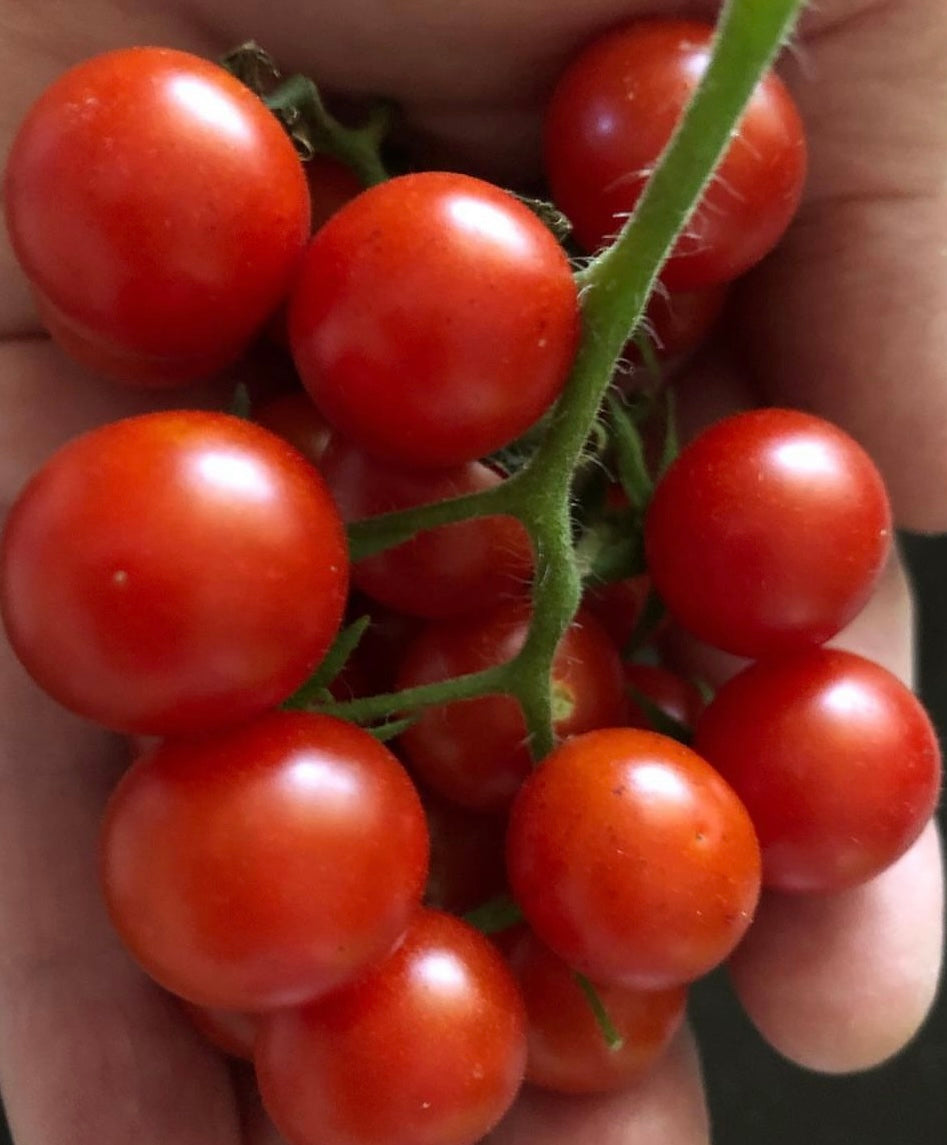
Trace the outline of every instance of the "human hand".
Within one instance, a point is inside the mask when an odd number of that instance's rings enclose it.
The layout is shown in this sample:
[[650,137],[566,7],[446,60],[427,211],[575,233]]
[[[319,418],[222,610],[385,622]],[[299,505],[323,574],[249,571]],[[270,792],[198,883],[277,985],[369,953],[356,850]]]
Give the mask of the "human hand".
[[[939,253],[947,129],[931,112],[946,88],[947,17],[937,0],[880,5],[861,0],[828,0],[804,21],[796,52],[784,67],[808,122],[812,169],[805,205],[783,245],[736,302],[730,327],[683,381],[687,416],[698,422],[739,402],[778,402],[815,409],[851,430],[877,458],[890,485],[899,522],[917,528],[947,528],[947,394],[938,383],[947,335],[947,285]],[[239,1078],[200,1043],[170,1000],[149,984],[117,948],[98,896],[94,859],[100,809],[127,757],[121,743],[57,709],[34,689],[4,647],[0,664],[0,771],[0,1083],[18,1145],[270,1145],[275,1139]],[[150,41],[213,55],[253,33],[286,67],[308,72],[329,87],[390,95],[401,102],[430,162],[459,165],[511,182],[532,170],[541,102],[560,64],[589,33],[626,16],[672,10],[666,3],[481,0],[461,6],[419,0],[410,6],[363,0],[307,6],[257,1],[113,5],[106,0],[41,9],[0,2],[0,53],[8,86],[0,121],[7,142],[29,102],[64,66],[109,47]],[[807,1066],[830,1071],[863,1068],[897,1051],[923,1018],[935,988],[941,943],[940,864],[933,829],[872,885],[816,900],[769,896],[731,967],[736,986],[753,1018],[776,1047]],[[1,251],[0,476],[4,505],[58,442],[88,426],[143,408],[153,400],[85,376],[42,337],[7,246]],[[577,1102],[530,1094],[491,1138],[498,1145],[557,1145],[578,1140],[698,1145],[708,1139],[696,1056],[685,1034],[661,1067],[635,1090],[611,1098]],[[908,677],[911,670],[909,593],[893,564],[873,603],[841,641]],[[213,400],[204,393],[166,396],[165,402]]]

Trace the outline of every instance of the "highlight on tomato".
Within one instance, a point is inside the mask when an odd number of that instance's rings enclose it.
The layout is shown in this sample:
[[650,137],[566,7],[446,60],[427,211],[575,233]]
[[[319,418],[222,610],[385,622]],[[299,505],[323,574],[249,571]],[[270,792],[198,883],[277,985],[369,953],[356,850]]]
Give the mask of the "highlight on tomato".
[[4,192],[7,225],[15,253],[32,287],[42,321],[67,352],[94,371],[127,383],[164,387],[209,377],[238,359],[286,296],[310,230],[310,197],[302,165],[282,125],[258,97],[223,68],[188,53],[165,48],[135,47],[110,51],[73,66],[42,93],[18,131],[7,162]]
[[112,730],[151,735],[182,734],[238,722],[281,703],[307,679],[332,643],[341,622],[348,588],[348,556],[343,524],[319,472],[283,440],[250,422],[223,414],[194,410],[157,413],[125,419],[91,431],[64,445],[27,484],[8,515],[0,555],[0,605],[9,640],[26,669],[47,692],[67,708]]
[[399,760],[367,731],[334,717],[298,712],[271,712],[227,731],[165,741],[139,759],[124,776],[109,801],[101,842],[101,872],[107,906],[120,937],[141,966],[166,989],[201,1007],[250,1013],[299,1003],[341,986],[387,955],[402,938],[421,899],[427,874],[428,833],[421,801]]

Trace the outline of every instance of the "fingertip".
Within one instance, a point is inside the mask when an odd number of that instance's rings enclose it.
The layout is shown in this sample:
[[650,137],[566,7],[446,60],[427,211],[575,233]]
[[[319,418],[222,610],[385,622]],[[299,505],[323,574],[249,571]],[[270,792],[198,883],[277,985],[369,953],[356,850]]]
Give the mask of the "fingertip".
[[827,1073],[850,1073],[875,1067],[899,1052],[914,1037],[932,1006],[938,987],[943,939],[943,894],[940,846],[936,827],[932,822],[910,850],[896,864],[868,884],[843,893],[823,896],[766,895],[761,904],[755,922],[728,965],[733,985],[750,1019],[778,1052],[803,1067]]

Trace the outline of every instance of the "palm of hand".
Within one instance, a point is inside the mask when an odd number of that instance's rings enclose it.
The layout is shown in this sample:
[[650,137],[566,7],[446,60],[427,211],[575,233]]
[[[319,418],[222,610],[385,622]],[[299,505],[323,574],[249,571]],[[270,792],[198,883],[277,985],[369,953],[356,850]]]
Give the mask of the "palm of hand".
[[[702,361],[684,389],[695,420],[753,398],[814,408],[848,427],[873,450],[886,472],[902,524],[944,527],[946,393],[937,385],[947,332],[947,285],[937,255],[947,128],[926,115],[927,102],[943,91],[947,22],[937,0],[911,0],[901,6],[834,0],[812,16],[790,71],[811,126],[812,174],[806,205],[789,239],[733,311],[742,358],[721,344]],[[0,808],[0,1080],[18,1144],[272,1145],[276,1139],[238,1076],[198,1043],[173,1005],[145,982],[115,945],[97,895],[93,859],[98,815],[125,754],[122,747],[39,697],[4,648],[0,665],[4,704],[0,756],[5,796]],[[673,5],[484,0],[466,6],[355,0],[342,7],[206,0],[192,5],[60,5],[42,16],[8,0],[0,5],[0,43],[10,90],[2,115],[7,140],[29,100],[66,64],[103,48],[134,42],[166,43],[212,55],[252,33],[289,67],[303,68],[331,87],[388,94],[402,100],[431,157],[512,180],[536,154],[536,123],[547,84],[571,48],[590,32],[636,9],[652,14]],[[933,996],[940,947],[937,843],[930,830],[897,866],[871,886],[822,900],[769,900],[733,968],[735,983],[752,1015],[779,1049],[818,1069],[857,1068],[886,1057],[912,1033]],[[4,277],[0,473],[7,504],[26,475],[63,437],[148,403],[83,376],[33,333],[36,324],[21,280],[4,246],[0,270]],[[523,1100],[494,1140],[546,1145],[579,1140],[697,1145],[707,1138],[696,1060],[686,1037],[652,1078],[626,1096],[580,1103],[535,1096]],[[893,567],[874,601],[844,641],[909,676],[908,604],[901,573]],[[900,308],[890,326],[877,321],[890,302]]]

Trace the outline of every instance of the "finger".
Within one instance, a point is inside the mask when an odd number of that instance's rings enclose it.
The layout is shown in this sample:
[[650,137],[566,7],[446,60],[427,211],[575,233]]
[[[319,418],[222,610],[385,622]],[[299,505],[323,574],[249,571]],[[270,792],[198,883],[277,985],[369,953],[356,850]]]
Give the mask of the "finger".
[[0,1087],[18,1145],[228,1145],[237,1145],[239,1126],[227,1070],[186,1025],[174,1003],[130,964],[112,933],[97,886],[96,857],[98,824],[105,797],[124,761],[124,751],[114,739],[61,712],[30,684],[5,648],[0,653],[0,694],[2,701],[0,776],[4,794],[0,806]]
[[699,1062],[691,1034],[685,1030],[676,1040],[660,1063],[637,1086],[608,1096],[579,1098],[548,1093],[527,1086],[514,1107],[497,1129],[488,1137],[485,1145],[576,1145],[580,1142],[593,1142],[597,1145],[705,1145],[709,1140],[708,1118],[702,1092]]
[[[832,1071],[862,1069],[895,1053],[913,1036],[931,1005],[937,989],[942,949],[942,875],[935,827],[931,826],[905,857],[871,884],[841,894],[815,898],[766,895],[745,940],[731,961],[734,984],[749,1015],[767,1039],[786,1056],[812,1068]],[[909,684],[913,681],[913,613],[910,587],[897,551],[888,561],[868,607],[830,643],[872,658]],[[728,355],[716,351],[704,356],[683,380],[680,403],[685,436],[754,399],[750,388]],[[672,646],[676,661],[687,672],[719,685],[746,663],[677,633]]]
[[781,1053],[801,1065],[827,1073],[867,1069],[896,1054],[916,1034],[935,998],[942,941],[941,857],[936,828],[932,823],[913,847],[893,867],[867,885],[837,895],[813,897],[765,896],[751,930],[729,964],[732,982],[748,1014],[765,1038]]
[[[932,823],[905,856],[872,882],[846,892],[818,897],[765,894],[751,929],[729,964],[734,986],[746,1010],[763,1035],[783,1054],[802,1065],[832,1073],[868,1068],[898,1052],[914,1036],[933,1003],[939,979],[943,941],[943,897],[942,870],[936,826]],[[909,683],[912,676],[910,595],[900,563],[892,561],[869,607],[832,643],[875,659]]]
[[851,431],[878,461],[890,489],[898,523],[917,530],[947,527],[947,388],[943,384],[943,365],[947,352],[947,270],[942,256],[947,230],[947,184],[942,177],[947,149],[947,120],[933,111],[947,101],[947,12],[941,0],[910,0],[896,5],[838,1],[814,11],[788,75],[807,123],[811,161],[809,187],[800,215],[778,250],[747,283],[741,295],[740,341],[768,402],[814,409]]

